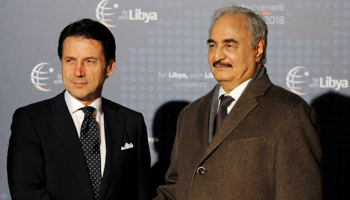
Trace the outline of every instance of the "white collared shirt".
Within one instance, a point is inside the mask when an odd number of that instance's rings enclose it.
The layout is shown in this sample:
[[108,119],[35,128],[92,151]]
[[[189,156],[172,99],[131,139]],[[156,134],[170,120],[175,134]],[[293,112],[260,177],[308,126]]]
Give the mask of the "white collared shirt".
[[[98,123],[100,132],[99,131],[101,142],[100,140],[100,145],[101,167],[101,176],[103,176],[104,168],[105,167],[106,149],[105,135],[104,126],[104,114],[102,108],[102,99],[101,97],[99,98],[89,105],[90,106],[94,107],[96,109],[92,114],[95,119]],[[79,139],[80,138],[81,126],[84,119],[84,112],[79,108],[85,107],[85,105],[80,102],[70,95],[68,91],[65,91],[64,98],[70,113],[73,119],[78,135]]]
[[219,100],[217,112],[218,112],[221,101],[220,103],[220,96],[224,94],[226,96],[230,96],[234,98],[234,100],[227,108],[227,115],[231,111],[234,106],[245,89],[246,88],[248,84],[251,79],[249,79],[247,80],[238,86],[234,89],[228,94],[226,93],[222,87],[220,87],[218,98]]

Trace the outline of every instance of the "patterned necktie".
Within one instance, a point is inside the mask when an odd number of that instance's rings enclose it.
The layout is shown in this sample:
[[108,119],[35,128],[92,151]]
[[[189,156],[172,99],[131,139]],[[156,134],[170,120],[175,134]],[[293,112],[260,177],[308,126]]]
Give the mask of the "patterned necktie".
[[101,183],[101,168],[99,140],[99,135],[97,125],[95,120],[92,116],[93,111],[94,113],[95,108],[89,106],[79,109],[84,112],[84,119],[81,128],[80,140],[88,168],[93,190],[95,195],[96,200],[98,196]]
[[223,122],[225,118],[227,115],[227,108],[234,100],[235,99],[230,96],[221,95],[220,97],[221,101],[218,113],[217,112],[216,118],[215,129],[214,134],[215,134]]

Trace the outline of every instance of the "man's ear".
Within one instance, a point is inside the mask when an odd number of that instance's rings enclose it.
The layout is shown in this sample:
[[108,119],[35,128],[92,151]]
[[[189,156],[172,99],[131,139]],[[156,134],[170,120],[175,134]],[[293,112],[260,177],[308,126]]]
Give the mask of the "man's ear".
[[264,48],[265,44],[263,39],[261,38],[259,38],[256,43],[255,48],[256,52],[255,56],[255,60],[256,62],[260,62],[262,58],[262,56],[264,52]]
[[113,74],[115,67],[115,56],[114,58],[109,60],[107,66],[107,76],[111,76]]

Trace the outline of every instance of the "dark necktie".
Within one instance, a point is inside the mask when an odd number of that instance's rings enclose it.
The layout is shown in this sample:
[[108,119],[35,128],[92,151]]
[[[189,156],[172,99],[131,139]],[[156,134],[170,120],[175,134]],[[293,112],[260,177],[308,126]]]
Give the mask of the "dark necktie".
[[94,113],[95,108],[89,106],[79,109],[84,112],[84,119],[81,128],[80,140],[82,145],[83,150],[89,172],[90,178],[95,196],[96,200],[98,196],[101,183],[101,168],[99,140],[99,134],[97,125],[95,120],[92,116],[93,111]]
[[227,107],[235,100],[230,96],[221,95],[220,98],[221,101],[220,102],[219,110],[216,116],[215,130],[214,134],[215,134],[223,122],[224,120],[227,115]]

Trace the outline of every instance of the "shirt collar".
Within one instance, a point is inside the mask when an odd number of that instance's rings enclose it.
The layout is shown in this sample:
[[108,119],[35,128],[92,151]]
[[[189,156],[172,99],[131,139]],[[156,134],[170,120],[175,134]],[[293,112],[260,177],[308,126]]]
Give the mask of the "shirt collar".
[[[66,103],[70,113],[73,114],[81,108],[86,106],[80,102],[76,99],[66,90],[64,96]],[[100,97],[97,99],[92,103],[88,106],[94,107],[101,116],[103,112],[102,107],[102,98]]]
[[250,79],[246,80],[246,81],[242,83],[234,89],[228,94],[226,93],[222,87],[220,87],[219,94],[217,98],[220,99],[220,96],[224,94],[224,95],[228,95],[232,97],[237,101],[238,99],[241,95],[251,79]]

